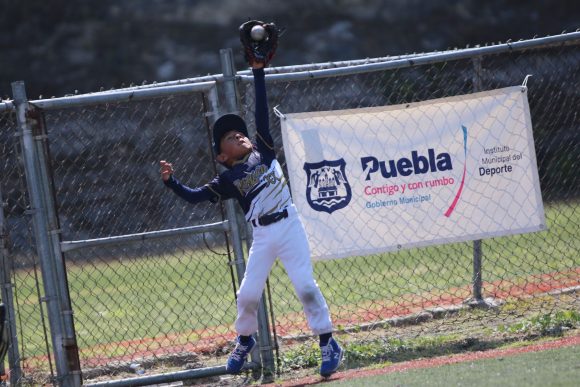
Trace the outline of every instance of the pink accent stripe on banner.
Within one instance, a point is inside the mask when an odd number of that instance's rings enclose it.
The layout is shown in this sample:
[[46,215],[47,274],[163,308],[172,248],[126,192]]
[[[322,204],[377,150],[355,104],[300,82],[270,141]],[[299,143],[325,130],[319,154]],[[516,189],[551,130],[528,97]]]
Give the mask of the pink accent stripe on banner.
[[447,217],[451,216],[450,215],[453,211],[458,201],[462,191],[464,184],[466,172],[466,166],[464,165],[463,175],[462,178],[461,182],[460,187],[451,205],[445,213],[444,215]]
[[463,124],[462,126],[463,137],[464,143],[464,151],[465,159],[462,179],[461,182],[459,189],[451,205],[444,215],[447,217],[449,217],[453,211],[458,201],[462,191],[464,185],[466,172],[467,156],[467,129]]

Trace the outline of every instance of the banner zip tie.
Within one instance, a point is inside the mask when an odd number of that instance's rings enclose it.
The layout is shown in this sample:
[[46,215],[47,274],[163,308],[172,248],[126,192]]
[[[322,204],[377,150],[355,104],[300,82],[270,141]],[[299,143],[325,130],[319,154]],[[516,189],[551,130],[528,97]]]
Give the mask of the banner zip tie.
[[286,120],[286,116],[281,112],[280,111],[278,108],[280,105],[276,105],[273,109],[273,111],[275,114],[275,115],[284,120]]
[[524,79],[524,80],[522,84],[523,92],[527,87],[527,82],[530,76],[531,78],[532,74],[528,74]]

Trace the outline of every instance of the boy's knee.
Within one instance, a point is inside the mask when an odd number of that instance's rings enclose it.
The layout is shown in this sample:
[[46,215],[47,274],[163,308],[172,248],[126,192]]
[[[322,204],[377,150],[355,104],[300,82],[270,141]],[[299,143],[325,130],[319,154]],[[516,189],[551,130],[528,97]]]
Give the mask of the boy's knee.
[[256,295],[251,293],[245,292],[238,292],[237,299],[238,308],[244,308],[247,312],[257,310],[259,303],[260,295]]
[[309,285],[301,288],[298,292],[299,298],[304,305],[310,305],[320,303],[322,296],[318,286],[314,285]]

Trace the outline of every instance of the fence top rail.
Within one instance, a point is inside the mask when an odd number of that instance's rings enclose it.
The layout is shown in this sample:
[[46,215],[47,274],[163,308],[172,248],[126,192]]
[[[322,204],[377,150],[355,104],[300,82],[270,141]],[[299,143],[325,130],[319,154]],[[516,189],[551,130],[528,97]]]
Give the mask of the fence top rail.
[[11,110],[15,110],[15,107],[12,101],[8,100],[0,102],[0,112]]
[[[557,35],[487,46],[422,53],[343,61],[266,68],[268,82],[278,82],[347,75],[373,71],[377,71],[429,64],[450,60],[456,60],[510,51],[514,52],[529,49],[537,49],[560,45],[580,44],[580,31]],[[76,106],[101,102],[113,102],[109,98],[115,95],[119,97],[119,101],[136,99],[129,96],[131,92],[147,90],[167,90],[168,94],[192,91],[187,90],[187,86],[198,85],[202,88],[212,86],[217,82],[224,82],[223,74],[216,74],[198,77],[143,85],[92,93],[31,101],[34,105],[47,109],[68,106]],[[236,76],[243,82],[252,83],[251,69],[237,72]],[[16,108],[11,100],[0,102],[0,112]],[[179,86],[186,87],[184,91]],[[176,87],[173,90],[167,87]],[[144,98],[149,97],[144,93]]]
[[[278,73],[268,74],[267,81],[274,82],[283,82],[348,75],[370,72],[396,69],[443,62],[447,61],[464,59],[508,52],[512,52],[530,49],[535,49],[561,45],[574,44],[580,44],[580,31],[576,32],[559,35],[507,43],[489,46],[468,48],[459,50],[446,51],[412,56],[392,60],[373,63],[367,63],[346,67],[339,67],[327,69],[321,69],[309,71],[301,71],[286,73]],[[253,82],[253,76],[237,73],[242,82],[249,83]]]
[[60,243],[62,252],[66,252],[79,249],[98,246],[113,245],[117,245],[123,243],[171,237],[187,234],[195,234],[213,231],[228,231],[230,224],[227,220],[219,222],[195,226],[191,226],[179,228],[154,231],[131,234],[75,241],[64,241]]
[[29,101],[35,106],[46,110],[53,109],[91,105],[102,103],[107,103],[126,102],[146,99],[165,96],[190,93],[207,91],[215,87],[215,82],[198,83],[166,86],[154,88],[135,90],[118,90],[79,95],[48,99]]

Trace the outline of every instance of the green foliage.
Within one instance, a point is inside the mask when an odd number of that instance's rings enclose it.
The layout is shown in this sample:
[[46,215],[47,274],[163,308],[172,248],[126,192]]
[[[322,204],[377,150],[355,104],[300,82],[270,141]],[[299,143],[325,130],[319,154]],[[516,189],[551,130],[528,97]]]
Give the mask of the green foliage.
[[538,334],[542,336],[551,335],[561,335],[565,329],[580,328],[580,312],[573,310],[565,310],[553,313],[537,315],[531,318],[508,325],[503,325],[498,328],[498,332],[505,333],[532,334]]
[[387,346],[380,342],[370,342],[366,343],[353,343],[345,347],[346,351],[346,355],[350,361],[356,361],[373,360],[382,359],[388,351]]
[[[451,346],[458,341],[458,337],[454,335],[442,335],[440,336],[425,336],[416,338],[404,339],[395,338],[355,341],[343,341],[339,339],[345,352],[345,362],[351,368],[378,362],[391,361],[400,361],[412,358],[424,356],[430,354],[440,354],[440,348]],[[296,369],[317,367],[321,360],[320,348],[316,343],[294,346],[284,352],[282,361],[284,369]]]
[[314,344],[305,344],[294,347],[290,350],[285,352],[282,357],[282,361],[284,368],[288,369],[292,369],[309,368],[317,366],[320,360],[320,349],[318,345]]
[[532,326],[539,330],[543,335],[556,334],[560,334],[564,328],[571,328],[580,327],[580,314],[578,311],[570,310],[560,311],[553,314],[546,314],[534,317],[531,320]]

